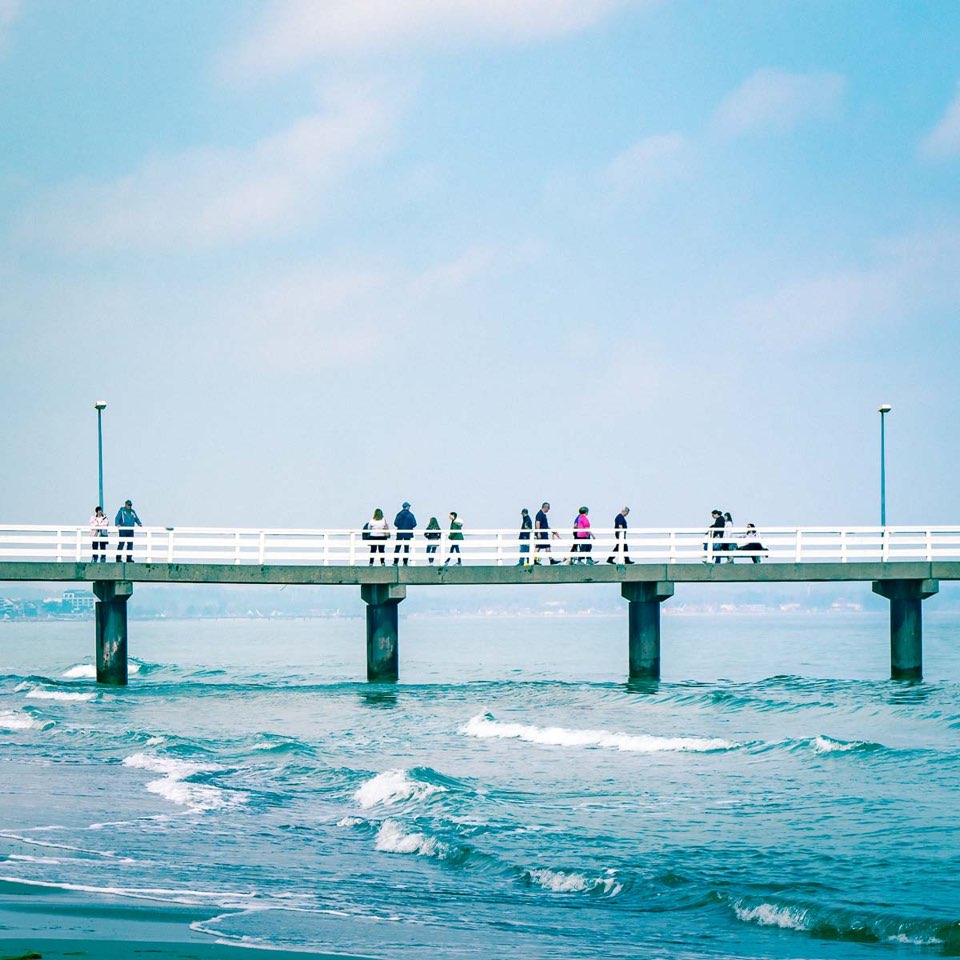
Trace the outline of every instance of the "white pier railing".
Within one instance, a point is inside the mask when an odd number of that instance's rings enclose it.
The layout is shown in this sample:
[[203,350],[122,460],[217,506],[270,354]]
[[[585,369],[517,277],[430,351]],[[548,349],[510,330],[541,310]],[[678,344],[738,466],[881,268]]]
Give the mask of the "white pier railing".
[[[741,528],[726,528],[724,538],[711,539],[702,528],[632,528],[619,540],[613,528],[592,528],[593,540],[574,540],[571,531],[550,531],[552,539],[521,539],[517,528],[463,530],[463,540],[453,540],[445,529],[439,539],[426,539],[424,527],[416,529],[410,541],[399,540],[395,530],[387,540],[369,540],[361,529],[281,529],[169,527],[136,527],[132,554],[134,562],[241,564],[377,565],[407,556],[404,550],[409,545],[409,562],[418,566],[457,563],[500,566],[551,560],[578,563],[632,560],[637,563],[750,562],[778,563],[960,560],[960,526],[817,527],[767,527],[756,536]],[[93,559],[91,531],[87,526],[0,524],[0,561],[51,562],[88,562]],[[106,555],[107,562],[116,561],[119,531],[110,526]],[[748,544],[761,542],[762,551]]]

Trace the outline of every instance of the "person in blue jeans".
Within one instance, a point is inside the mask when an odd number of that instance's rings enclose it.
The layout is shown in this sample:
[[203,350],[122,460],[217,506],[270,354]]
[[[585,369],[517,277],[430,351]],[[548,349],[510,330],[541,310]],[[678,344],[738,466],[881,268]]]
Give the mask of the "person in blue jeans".
[[115,526],[119,528],[119,536],[116,559],[116,563],[121,561],[125,542],[127,546],[127,562],[133,562],[134,526],[143,526],[129,498],[118,511],[115,518]]

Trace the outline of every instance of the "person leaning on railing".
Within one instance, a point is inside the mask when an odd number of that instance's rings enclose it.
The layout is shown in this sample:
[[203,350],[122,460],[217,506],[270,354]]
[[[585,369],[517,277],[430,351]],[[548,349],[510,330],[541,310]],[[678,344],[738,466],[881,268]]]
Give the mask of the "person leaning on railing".
[[143,526],[129,498],[117,512],[114,523],[119,528],[116,562],[120,563],[125,543],[127,544],[127,562],[133,562],[134,525]]
[[97,505],[89,521],[92,540],[92,562],[106,562],[106,553],[108,545],[108,534],[109,522],[101,506]]
[[376,508],[371,519],[365,526],[365,531],[370,542],[370,552],[369,565],[374,565],[375,554],[380,554],[380,565],[385,565],[385,542],[390,536],[390,528],[381,508]]

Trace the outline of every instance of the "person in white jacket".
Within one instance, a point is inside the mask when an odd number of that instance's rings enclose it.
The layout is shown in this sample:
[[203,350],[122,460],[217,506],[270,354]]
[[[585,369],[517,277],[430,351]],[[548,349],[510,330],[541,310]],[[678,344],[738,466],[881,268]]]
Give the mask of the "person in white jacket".
[[106,552],[108,544],[108,534],[109,522],[101,506],[98,505],[89,521],[92,540],[92,562],[106,562]]
[[374,512],[372,518],[365,526],[365,532],[370,543],[370,554],[369,565],[373,565],[376,553],[380,554],[380,565],[385,565],[385,542],[390,536],[390,525],[384,516],[381,508],[377,508]]

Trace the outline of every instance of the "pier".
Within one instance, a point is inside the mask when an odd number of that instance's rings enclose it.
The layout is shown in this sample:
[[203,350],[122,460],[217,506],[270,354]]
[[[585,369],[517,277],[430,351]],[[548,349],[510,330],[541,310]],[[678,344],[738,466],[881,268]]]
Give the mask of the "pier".
[[394,564],[393,540],[386,541],[385,565],[370,562],[369,544],[360,530],[275,530],[180,528],[138,528],[133,562],[89,562],[89,531],[84,527],[0,526],[0,581],[90,583],[97,600],[95,630],[97,681],[118,686],[127,683],[128,609],[136,583],[332,585],[355,585],[366,608],[367,679],[379,682],[399,679],[400,606],[410,588],[434,586],[607,584],[627,601],[628,676],[632,679],[659,679],[661,656],[660,608],[686,583],[865,582],[890,603],[890,678],[898,680],[922,679],[922,601],[938,593],[940,581],[960,581],[960,527],[769,528],[761,532],[763,551],[721,548],[741,546],[736,540],[707,540],[702,529],[631,529],[628,534],[630,565],[623,550],[614,555],[615,530],[594,529],[591,554],[573,552],[570,534],[551,540],[519,540],[516,529],[466,531],[459,555],[450,553],[445,539],[431,564],[421,530],[411,544],[410,565]]

